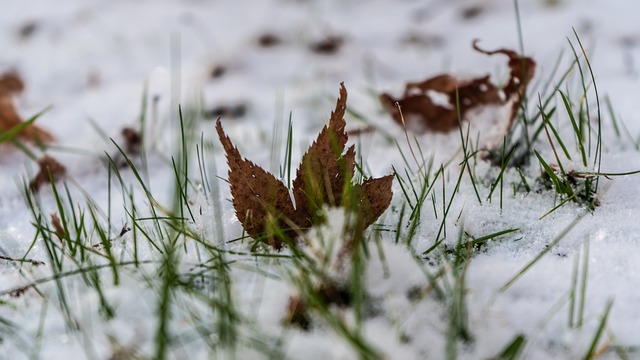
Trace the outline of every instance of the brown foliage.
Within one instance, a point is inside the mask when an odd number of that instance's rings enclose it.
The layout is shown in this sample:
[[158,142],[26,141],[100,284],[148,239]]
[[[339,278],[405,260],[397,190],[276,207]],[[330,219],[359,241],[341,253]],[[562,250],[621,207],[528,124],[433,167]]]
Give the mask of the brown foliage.
[[258,37],[257,42],[259,46],[265,48],[274,47],[278,45],[282,42],[282,40],[278,35],[271,33],[264,33]]
[[29,184],[30,191],[37,192],[41,186],[47,183],[50,183],[51,180],[55,181],[65,176],[66,174],[66,168],[56,160],[48,155],[45,155],[37,161],[40,168],[39,172],[36,175]]
[[295,207],[286,186],[272,175],[250,161],[242,158],[239,152],[223,130],[220,120],[217,121],[216,129],[227,156],[229,167],[229,179],[236,215],[249,235],[279,249],[283,240],[293,241],[301,233],[318,221],[318,212],[323,205],[344,206],[358,210],[361,224],[363,229],[372,224],[389,206],[392,196],[391,188],[392,176],[367,180],[361,185],[353,185],[346,191],[347,186],[351,184],[355,166],[355,149],[352,145],[344,154],[344,150],[348,137],[345,131],[346,123],[344,119],[346,109],[347,91],[341,83],[340,95],[329,122],[323,129],[304,155],[297,170],[292,189]]
[[54,212],[50,214],[51,219],[51,223],[54,228],[54,233],[59,240],[63,241],[66,234],[65,230],[61,223],[60,219],[57,214],[57,213]]
[[125,150],[127,154],[134,155],[139,155],[141,150],[142,142],[142,138],[140,132],[135,129],[131,127],[125,127],[121,130],[121,134],[125,141]]
[[1,75],[0,76],[0,95],[13,95],[21,93],[24,89],[24,82],[18,73],[11,71],[13,72],[7,72]]
[[220,117],[235,119],[241,118],[245,116],[248,110],[248,106],[245,102],[241,102],[236,104],[222,104],[209,109],[204,111],[203,116],[206,119],[216,119]]
[[[0,76],[0,134],[10,130],[23,122],[22,118],[17,113],[13,103],[12,96],[21,93],[24,88],[24,83],[20,76],[14,72],[8,72]],[[54,136],[45,130],[31,123],[16,135],[16,139],[32,142],[38,144],[44,144],[49,143],[55,140]]]
[[[535,63],[530,57],[522,57],[512,50],[502,49],[487,51],[477,47],[477,40],[472,45],[474,50],[487,55],[502,54],[509,58],[510,77],[508,83],[501,89],[491,82],[489,76],[480,77],[469,80],[461,80],[449,74],[441,74],[421,82],[411,82],[406,84],[404,94],[400,99],[385,93],[380,94],[380,100],[383,106],[391,115],[395,121],[406,126],[410,129],[419,132],[431,131],[446,132],[458,127],[458,104],[461,119],[465,121],[468,111],[487,105],[503,105],[509,103],[513,104],[509,124],[511,124],[521,103],[527,85],[533,77],[535,69]],[[400,106],[406,124],[403,124],[403,119],[396,103]]]
[[[283,323],[286,325],[293,325],[298,327],[303,330],[307,331],[311,330],[312,324],[309,308],[301,296],[290,296],[288,303],[286,313]],[[347,287],[341,286],[334,283],[325,283],[313,291],[317,292],[314,294],[321,303],[328,305],[334,305],[343,308],[350,306],[352,302],[352,295]]]
[[332,35],[324,38],[318,41],[311,43],[310,46],[311,51],[317,54],[326,55],[332,55],[337,53],[340,49],[344,43],[344,39],[339,36]]

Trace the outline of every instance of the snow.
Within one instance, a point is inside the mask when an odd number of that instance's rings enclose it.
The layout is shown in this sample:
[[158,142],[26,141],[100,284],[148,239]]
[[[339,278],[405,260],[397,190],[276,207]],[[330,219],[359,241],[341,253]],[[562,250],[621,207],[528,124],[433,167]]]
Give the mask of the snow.
[[[0,15],[0,72],[15,69],[25,78],[26,90],[15,102],[24,119],[53,104],[37,123],[57,135],[58,142],[47,152],[67,166],[69,190],[76,210],[89,208],[87,195],[105,214],[100,221],[113,239],[130,220],[131,200],[114,179],[109,186],[104,154],[117,155],[117,148],[94,129],[91,120],[120,145],[123,126],[137,126],[145,87],[149,93],[147,171],[142,172],[157,203],[171,208],[174,172],[169,162],[179,138],[177,104],[185,112],[224,105],[247,104],[247,114],[237,119],[222,117],[225,130],[244,156],[276,174],[283,161],[288,116],[293,119],[293,166],[327,120],[343,80],[349,93],[348,106],[380,130],[351,138],[370,176],[383,176],[396,167],[406,181],[405,167],[415,168],[403,131],[382,111],[375,95],[382,92],[401,94],[405,83],[448,72],[464,77],[490,74],[496,83],[504,83],[509,71],[504,60],[472,51],[471,40],[480,39],[480,47],[520,49],[513,2],[492,0],[426,1],[339,0],[181,1],[176,0],[25,2],[9,0]],[[433,156],[435,169],[452,159],[434,190],[435,212],[430,194],[425,202],[418,231],[411,245],[395,244],[394,232],[380,231],[379,244],[371,246],[364,285],[376,308],[376,315],[366,318],[360,330],[366,340],[390,359],[444,358],[450,307],[425,288],[444,261],[420,256],[434,244],[442,222],[444,205],[452,204],[445,224],[447,248],[455,247],[460,230],[474,239],[508,229],[519,230],[492,240],[471,258],[465,273],[465,301],[471,341],[458,343],[457,356],[468,360],[496,356],[520,332],[526,337],[525,359],[582,358],[589,347],[609,299],[613,305],[600,346],[610,345],[601,358],[616,358],[615,348],[639,357],[640,293],[634,288],[640,281],[639,187],[636,175],[600,179],[600,206],[586,214],[584,205],[570,203],[544,217],[557,203],[556,195],[538,184],[538,164],[521,169],[535,191],[513,190],[510,184],[522,182],[516,169],[506,170],[502,201],[497,189],[488,202],[489,189],[501,170],[481,160],[476,167],[482,203],[478,202],[467,173],[453,198],[458,173],[460,133],[446,134],[424,134],[417,139],[426,158]],[[9,330],[0,322],[0,358],[109,358],[122,346],[151,358],[155,350],[161,274],[154,263],[120,269],[117,285],[109,268],[99,270],[104,297],[117,315],[110,320],[101,313],[101,296],[79,276],[66,276],[62,283],[79,332],[69,330],[55,281],[46,282],[17,296],[0,295],[0,317],[17,325]],[[603,103],[603,172],[624,172],[640,169],[636,143],[640,129],[636,95],[639,83],[640,31],[636,18],[640,5],[634,0],[524,0],[519,2],[524,51],[538,62],[535,84],[544,84],[562,51],[562,72],[572,57],[568,39],[576,46],[573,27],[588,52],[602,100],[606,94],[630,135],[617,138]],[[288,260],[229,254],[234,300],[247,324],[236,330],[290,359],[357,358],[354,348],[327,325],[308,332],[282,325],[290,297],[297,295]],[[0,255],[46,261],[42,267],[7,261],[0,262],[0,293],[52,276],[51,261],[23,195],[23,183],[37,171],[35,164],[19,151],[4,144],[0,148]],[[194,226],[206,239],[232,252],[248,254],[250,241],[225,242],[243,236],[232,206],[226,177],[227,165],[210,120],[196,125],[196,139],[203,133],[208,179],[194,185],[189,198],[196,212]],[[240,344],[235,355],[211,352],[198,329],[212,330],[221,317],[195,296],[176,294],[170,326],[172,358],[265,357],[258,345]],[[583,328],[568,327],[569,293],[576,259],[581,260],[588,248],[588,269]],[[118,261],[144,260],[161,261],[158,251],[141,239],[135,248],[133,230],[112,243]],[[123,184],[133,190],[139,218],[149,216],[149,202],[132,171],[122,169]],[[507,289],[502,288],[579,216],[584,216],[557,245]],[[395,230],[405,198],[396,179],[392,206],[377,222]],[[181,244],[180,273],[187,277],[199,268],[197,244]],[[336,54],[317,54],[309,49],[310,44],[333,35],[345,39]],[[331,211],[331,225],[313,236],[333,241],[340,237],[343,219]],[[39,200],[44,217],[58,209],[51,190],[44,188]],[[281,43],[267,49],[257,46],[258,37],[266,33],[278,35]],[[555,158],[544,135],[535,147],[546,160]],[[575,74],[570,77],[572,100],[578,100],[580,88]],[[352,309],[336,309],[347,324],[355,323]],[[347,129],[360,129],[366,125],[348,113]],[[483,10],[467,20],[460,13],[472,5]],[[445,288],[454,282],[451,272],[435,281]],[[574,169],[588,170],[571,147]],[[565,135],[572,129],[562,116],[555,122]],[[218,65],[226,70],[219,78],[211,78],[209,72]],[[478,124],[492,120],[491,111],[478,114]],[[200,176],[195,158],[190,163],[194,180]],[[162,242],[151,221],[140,221]],[[21,36],[20,29],[31,23],[33,33]],[[407,165],[390,137],[396,140],[408,159]],[[416,299],[409,294],[422,290],[422,298]],[[90,244],[100,242],[95,232]]]

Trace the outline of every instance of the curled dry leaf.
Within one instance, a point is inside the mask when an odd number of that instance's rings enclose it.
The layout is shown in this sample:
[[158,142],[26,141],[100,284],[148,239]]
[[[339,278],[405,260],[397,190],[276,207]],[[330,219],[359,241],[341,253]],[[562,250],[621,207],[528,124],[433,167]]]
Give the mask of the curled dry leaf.
[[[24,83],[20,76],[14,72],[9,72],[0,76],[0,135],[5,132],[9,131],[16,126],[20,125],[23,121],[15,109],[12,96],[21,93],[24,89]],[[21,130],[15,137],[21,140],[32,142],[38,144],[44,144],[49,143],[55,140],[54,136],[47,131],[37,126],[32,123]]]
[[227,156],[229,167],[229,179],[234,206],[237,217],[249,235],[279,249],[284,241],[293,241],[304,231],[319,221],[320,211],[324,205],[343,206],[358,210],[360,221],[363,229],[372,224],[389,206],[392,196],[391,188],[392,176],[367,180],[361,185],[351,185],[355,166],[355,149],[353,145],[344,152],[348,136],[345,130],[346,123],[344,119],[346,109],[347,91],[341,83],[340,95],[330,120],[304,155],[297,170],[292,189],[295,207],[288,190],[284,184],[272,175],[250,161],[242,158],[239,152],[224,132],[219,118],[216,125],[216,129]]
[[492,51],[483,50],[477,46],[477,40],[472,45],[474,50],[487,55],[502,54],[509,58],[510,77],[506,85],[501,89],[492,83],[489,76],[480,77],[469,80],[462,80],[448,74],[441,74],[421,82],[411,82],[406,84],[404,95],[398,99],[384,92],[380,96],[380,100],[383,106],[400,125],[404,123],[396,102],[401,109],[405,124],[408,129],[421,133],[428,131],[446,132],[458,127],[458,104],[461,117],[464,121],[469,111],[490,105],[506,105],[511,104],[511,110],[506,128],[509,128],[515,117],[524,95],[526,87],[534,75],[535,63],[531,58],[518,55],[515,51],[507,49],[500,49]]
[[36,175],[29,184],[29,187],[31,191],[35,192],[39,191],[40,187],[45,184],[50,182],[51,180],[55,181],[65,176],[66,174],[66,168],[56,160],[48,155],[45,155],[37,161],[40,168],[39,172]]

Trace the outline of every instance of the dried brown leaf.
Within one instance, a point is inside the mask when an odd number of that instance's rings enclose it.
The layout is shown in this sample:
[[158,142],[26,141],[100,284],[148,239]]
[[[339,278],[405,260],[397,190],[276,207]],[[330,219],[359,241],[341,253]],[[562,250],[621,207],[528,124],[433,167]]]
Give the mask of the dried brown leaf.
[[282,245],[281,240],[268,232],[273,231],[271,226],[275,225],[280,229],[292,229],[287,220],[292,221],[297,224],[296,214],[287,188],[273,176],[252,162],[242,158],[239,152],[225,133],[218,118],[216,129],[227,156],[229,167],[228,174],[234,206],[238,220],[242,223],[244,229],[251,237],[256,238],[266,236],[265,242],[279,249]]
[[344,38],[335,35],[331,35],[310,44],[310,50],[317,54],[326,55],[331,55],[335,54],[339,51],[342,46],[344,42]]
[[[342,194],[346,183],[351,181],[355,164],[355,148],[351,146],[343,156],[342,154],[349,136],[345,132],[346,123],[344,119],[346,108],[347,93],[343,83],[341,84],[340,95],[337,101],[335,109],[331,114],[329,125],[325,126],[303,157],[293,182],[293,192],[296,203],[296,209],[311,217],[325,204],[336,206],[342,204]],[[313,221],[310,217],[307,221]]]
[[268,33],[268,32],[259,36],[257,40],[258,45],[261,47],[267,48],[276,46],[282,43],[282,39],[277,35],[273,33]]
[[284,325],[294,325],[298,327],[303,330],[307,331],[311,329],[311,319],[309,315],[305,305],[301,297],[297,296],[291,296],[288,301],[287,310],[286,309],[287,314],[283,320]]
[[[345,190],[351,183],[355,166],[355,147],[351,146],[344,152],[348,137],[345,131],[346,123],[344,119],[346,108],[347,92],[345,86],[341,84],[340,94],[328,125],[323,129],[304,155],[293,182],[294,208],[289,191],[278,179],[250,161],[242,158],[238,150],[224,132],[219,119],[215,127],[226,154],[229,165],[229,180],[237,217],[248,234],[278,248],[282,246],[282,239],[295,240],[300,233],[313,225],[318,219],[318,212],[324,205],[337,206],[345,206],[344,196]],[[353,196],[346,205],[356,207],[365,225],[363,229],[373,223],[386,209],[390,203],[392,175],[379,179],[369,179],[361,185],[353,185],[348,192]]]
[[509,57],[508,65],[510,69],[510,78],[508,83],[503,90],[508,97],[518,93],[522,94],[524,90],[533,77],[534,76],[536,64],[531,58],[521,56],[512,50],[503,48],[491,51],[484,50],[478,47],[478,40],[474,40],[472,46],[477,51],[487,55],[502,54]]
[[395,104],[399,104],[409,129],[420,133],[429,130],[439,132],[446,132],[458,127],[458,113],[456,109],[456,103],[460,108],[460,116],[464,119],[467,112],[478,106],[494,104],[500,104],[502,100],[496,86],[490,82],[489,76],[478,78],[468,81],[460,81],[449,75],[445,74],[428,79],[423,82],[407,83],[403,98],[396,99],[384,93],[379,96],[384,107],[398,123],[403,124],[400,112]]
[[[502,54],[509,57],[510,79],[502,90],[490,81],[489,75],[468,80],[461,80],[449,74],[441,74],[421,82],[411,82],[406,84],[403,97],[397,98],[385,93],[380,94],[380,100],[382,105],[395,121],[413,131],[420,133],[428,131],[445,132],[453,130],[459,126],[458,108],[461,120],[465,120],[469,111],[490,105],[502,105],[512,103],[512,109],[508,128],[513,120],[522,100],[526,86],[532,78],[535,70],[535,63],[531,58],[522,57],[512,50],[502,49],[491,51],[480,49],[475,40],[472,45],[475,50],[487,55]],[[399,109],[398,104],[404,116],[404,123]]]
[[215,65],[211,70],[209,75],[211,79],[216,79],[222,77],[226,72],[227,74],[227,68],[223,65],[217,64],[219,65]]
[[[314,294],[323,304],[332,305],[343,308],[350,306],[353,301],[351,293],[347,286],[331,281],[326,281],[318,286]],[[286,325],[292,325],[306,331],[310,330],[313,324],[310,314],[312,307],[308,307],[302,296],[290,296],[286,311],[286,315],[282,322]]]
[[0,95],[13,95],[21,93],[24,89],[25,85],[23,80],[17,72],[10,71],[0,75]]
[[45,155],[37,161],[40,168],[39,172],[36,175],[29,184],[30,191],[37,192],[41,186],[45,184],[50,182],[51,180],[55,181],[65,176],[66,174],[66,168],[56,160],[48,155]]
[[218,117],[222,117],[226,119],[237,119],[241,118],[245,116],[248,110],[248,105],[243,102],[233,104],[221,104],[209,109],[204,111],[203,116],[206,119],[217,119]]
[[66,232],[65,232],[64,228],[61,223],[60,219],[57,214],[57,213],[54,212],[50,214],[51,220],[51,224],[53,225],[55,232],[54,232],[57,238],[61,241],[63,241]]
[[125,150],[127,154],[134,155],[139,155],[141,150],[142,142],[142,137],[139,131],[133,128],[129,127],[125,127],[121,130],[121,134],[125,141]]
[[[18,114],[14,106],[12,95],[18,94],[22,92],[24,88],[24,83],[21,77],[16,72],[9,72],[0,76],[0,134],[10,130],[23,122],[22,118]],[[23,129],[15,137],[21,140],[32,142],[38,144],[44,144],[52,142],[55,140],[54,136],[47,131],[31,123]]]
[[364,196],[360,199],[359,208],[363,216],[362,220],[365,228],[369,226],[379,218],[389,206],[392,199],[392,194],[391,187],[393,180],[393,175],[388,175],[381,178],[371,178],[364,181],[361,186]]
[[504,92],[508,101],[512,101],[512,109],[510,123],[514,120],[518,110],[525,95],[526,88],[534,76],[536,65],[535,61],[531,58],[521,56],[512,50],[502,48],[497,50],[487,51],[480,48],[477,45],[478,40],[473,41],[473,48],[477,51],[488,55],[501,54],[505,55],[509,57],[508,65],[510,69],[510,77],[509,81],[505,87]]

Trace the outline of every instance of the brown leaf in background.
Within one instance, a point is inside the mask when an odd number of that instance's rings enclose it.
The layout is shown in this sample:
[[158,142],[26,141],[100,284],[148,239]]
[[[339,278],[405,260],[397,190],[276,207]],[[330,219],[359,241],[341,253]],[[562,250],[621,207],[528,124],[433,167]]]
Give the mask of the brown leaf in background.
[[29,187],[31,191],[35,192],[39,191],[40,187],[45,184],[50,182],[51,178],[54,182],[55,181],[65,176],[66,174],[66,168],[56,160],[48,155],[45,155],[37,161],[40,168],[39,172],[36,175],[29,184]]
[[[490,81],[489,76],[480,77],[469,80],[460,80],[449,74],[441,74],[421,82],[411,82],[406,84],[404,93],[401,98],[396,98],[386,93],[380,94],[380,100],[386,111],[390,113],[395,121],[413,131],[420,133],[428,131],[446,132],[458,127],[458,105],[461,119],[465,121],[467,113],[471,110],[489,105],[503,105],[509,103],[513,104],[509,123],[513,122],[525,91],[526,86],[532,78],[535,70],[535,63],[531,58],[519,56],[516,52],[506,49],[500,49],[493,51],[480,50],[475,40],[472,45],[475,50],[487,55],[501,54],[509,56],[510,79],[502,90]],[[400,106],[404,120],[404,124],[399,110],[396,103]]]
[[512,112],[512,122],[525,94],[526,87],[534,76],[536,65],[535,61],[528,57],[522,57],[514,51],[507,49],[500,49],[492,51],[487,51],[480,48],[477,45],[478,40],[475,40],[472,45],[475,50],[488,55],[503,54],[509,57],[508,65],[510,69],[510,76],[509,81],[503,90],[506,96],[508,102],[510,99],[513,103]]
[[142,138],[141,133],[137,130],[131,127],[125,127],[121,130],[121,134],[125,141],[125,150],[127,154],[136,156],[140,154],[142,143]]
[[266,32],[258,37],[257,42],[257,43],[260,47],[267,48],[273,47],[279,45],[283,40],[277,35],[273,33]]
[[203,115],[204,119],[216,119],[220,117],[235,119],[241,118],[245,116],[248,110],[248,105],[243,102],[233,104],[221,104],[216,106],[209,109],[204,110]]
[[[14,72],[9,72],[0,76],[0,134],[10,130],[23,122],[22,118],[17,113],[11,96],[21,93],[24,88],[24,83],[20,76]],[[32,142],[38,144],[44,144],[52,142],[55,140],[54,136],[50,133],[32,123],[20,131],[15,137],[21,140]]]
[[15,95],[21,93],[24,89],[24,82],[18,73],[11,71],[0,75],[0,95]]
[[325,55],[332,55],[337,53],[340,49],[344,43],[344,38],[335,35],[331,35],[319,40],[314,42],[309,45],[310,50],[316,54]]
[[423,82],[407,84],[403,98],[395,99],[386,93],[380,94],[380,100],[383,106],[392,116],[396,122],[402,124],[402,119],[396,103],[400,105],[407,128],[420,133],[428,130],[440,132],[446,132],[458,127],[458,113],[456,109],[456,89],[457,89],[460,107],[460,114],[463,119],[468,110],[481,105],[497,104],[501,102],[498,90],[489,80],[488,76],[468,81],[460,81],[449,75],[445,74],[434,77]]
[[[288,189],[275,177],[253,163],[243,158],[223,130],[219,118],[216,125],[216,129],[227,156],[229,167],[229,179],[236,215],[249,235],[279,249],[282,245],[282,239],[295,240],[301,232],[312,226],[317,219],[318,212],[324,205],[337,206],[345,206],[343,194],[347,185],[351,184],[355,166],[355,149],[353,145],[343,154],[348,137],[345,131],[346,123],[344,119],[346,108],[347,92],[345,86],[341,84],[340,94],[330,120],[304,155],[293,182],[293,194],[296,205],[295,209]],[[373,223],[389,206],[392,196],[391,188],[392,176],[387,176],[379,179],[368,179],[361,185],[353,185],[348,205],[353,205],[357,209],[365,228]]]

